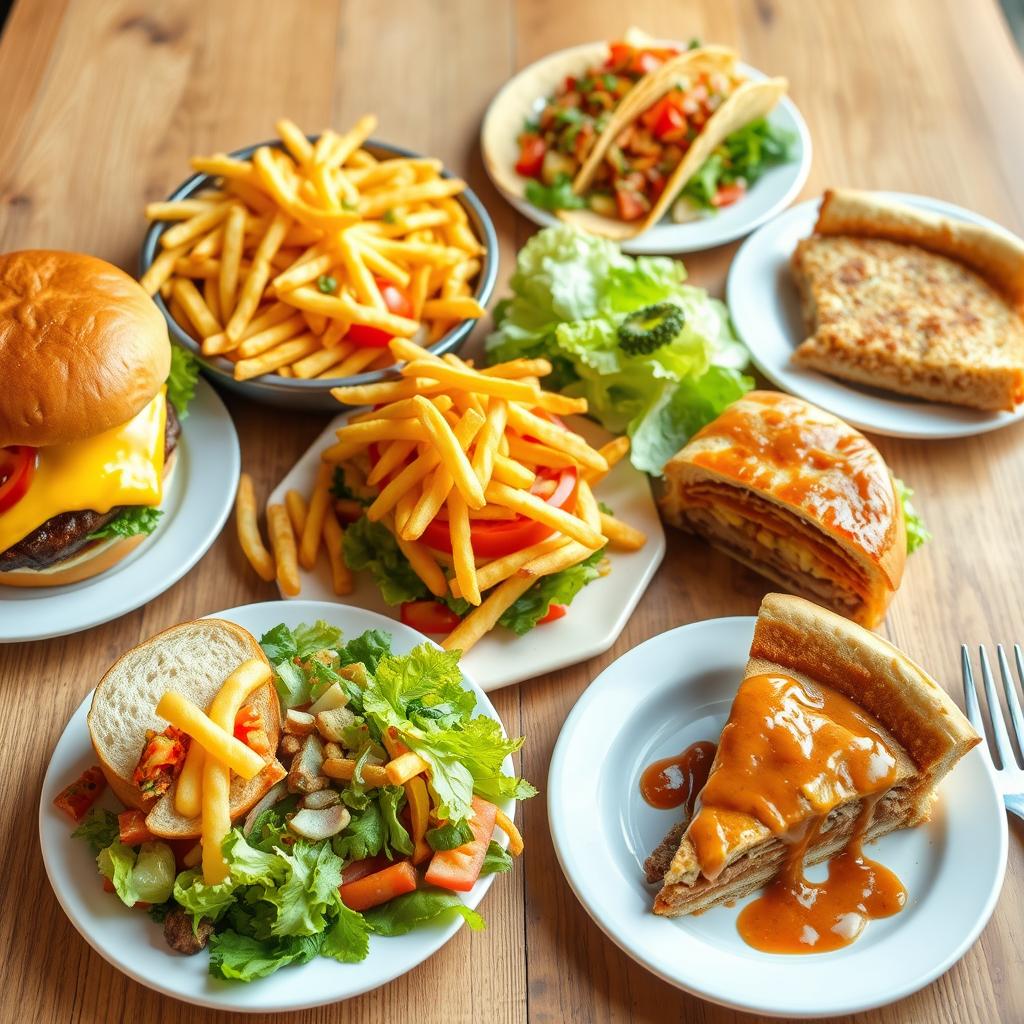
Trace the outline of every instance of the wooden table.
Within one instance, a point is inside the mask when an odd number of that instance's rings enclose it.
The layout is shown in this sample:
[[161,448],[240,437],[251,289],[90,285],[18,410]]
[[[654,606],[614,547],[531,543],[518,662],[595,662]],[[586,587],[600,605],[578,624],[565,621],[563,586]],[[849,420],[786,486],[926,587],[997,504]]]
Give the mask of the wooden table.
[[[814,164],[805,197],[837,184],[915,191],[962,204],[1024,231],[1023,71],[994,0],[963,6],[952,0],[861,0],[689,2],[591,0],[405,0],[167,0],[19,0],[0,46],[0,248],[54,247],[87,250],[132,269],[143,231],[142,206],[182,180],[191,153],[230,149],[269,136],[274,120],[285,113],[309,129],[345,126],[366,110],[380,114],[380,136],[443,159],[476,187],[498,225],[504,280],[531,228],[498,197],[482,173],[476,133],[487,102],[513,71],[555,49],[621,33],[628,19],[659,35],[733,43],[754,66],[786,75],[814,137]],[[60,639],[0,648],[0,823],[8,840],[0,848],[0,1017],[4,1021],[206,1021],[229,1019],[159,997],[116,972],[88,947],[65,918],[46,883],[36,837],[36,807],[43,772],[66,720],[109,663],[128,647],[170,624],[231,606],[278,596],[248,569],[229,530],[187,577],[146,607],[105,626]],[[550,844],[543,796],[525,807],[526,858],[484,901],[489,930],[477,936],[463,930],[442,952],[394,984],[346,1004],[297,1014],[298,1021],[512,1022],[727,1021],[743,1017],[670,988],[634,964],[591,923],[563,879]],[[884,633],[958,691],[958,643],[1024,640],[1024,519],[1021,495],[1024,432],[1019,427],[965,441],[926,443],[878,440],[895,472],[910,481],[936,540],[913,559]],[[522,771],[543,788],[550,754],[562,721],[584,688],[611,660],[655,633],[692,620],[755,612],[765,583],[696,542],[673,534],[665,564],[616,646],[604,656],[494,695],[509,732],[527,734]],[[1014,822],[1007,882],[994,917],[973,950],[943,978],[913,998],[859,1019],[881,1022],[1024,1021],[1022,830]],[[321,416],[286,414],[230,398],[245,464],[265,496],[322,427]],[[686,259],[693,279],[720,294],[733,246]]]

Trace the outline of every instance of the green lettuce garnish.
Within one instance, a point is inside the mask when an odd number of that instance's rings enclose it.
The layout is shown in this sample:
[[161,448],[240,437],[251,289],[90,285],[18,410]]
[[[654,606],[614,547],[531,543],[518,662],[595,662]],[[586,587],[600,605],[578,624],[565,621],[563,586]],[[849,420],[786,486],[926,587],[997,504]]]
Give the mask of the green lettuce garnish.
[[442,922],[456,915],[461,915],[473,931],[485,929],[485,922],[481,915],[468,907],[453,893],[439,888],[423,887],[415,891],[398,897],[382,905],[367,911],[363,916],[371,931],[384,936],[400,936],[426,923]]
[[172,403],[179,418],[184,419],[188,416],[187,408],[194,396],[200,367],[198,361],[191,353],[177,345],[171,345],[171,368],[166,383],[168,400]]
[[88,539],[103,539],[117,537],[126,538],[141,534],[150,534],[155,530],[164,512],[159,508],[143,506],[128,506],[117,517],[104,526],[88,535]]
[[392,606],[429,596],[427,589],[401,552],[395,539],[383,524],[371,521],[364,516],[345,529],[343,543],[345,563],[354,571],[369,570],[386,603]]
[[[492,363],[525,357],[547,357],[556,370],[544,383],[587,399],[591,414],[612,432],[627,433],[631,439],[631,459],[635,467],[655,475],[691,435],[754,385],[741,371],[748,362],[747,352],[733,334],[725,306],[702,290],[685,284],[685,270],[681,262],[661,257],[628,257],[614,243],[560,224],[537,233],[520,251],[510,285],[513,294],[494,311],[498,330],[487,339],[487,359]],[[629,355],[619,346],[618,327],[630,312],[664,301],[680,306],[685,318],[683,328],[673,340],[647,355]]]
[[932,535],[925,525],[923,520],[917,512],[910,500],[914,492],[901,479],[893,477],[897,494],[902,506],[905,522],[907,546],[907,553],[912,554],[920,547],[931,539]]
[[83,839],[89,846],[94,856],[98,856],[102,850],[118,840],[119,834],[119,825],[117,815],[111,811],[100,807],[93,807],[77,828],[72,833],[72,837]]

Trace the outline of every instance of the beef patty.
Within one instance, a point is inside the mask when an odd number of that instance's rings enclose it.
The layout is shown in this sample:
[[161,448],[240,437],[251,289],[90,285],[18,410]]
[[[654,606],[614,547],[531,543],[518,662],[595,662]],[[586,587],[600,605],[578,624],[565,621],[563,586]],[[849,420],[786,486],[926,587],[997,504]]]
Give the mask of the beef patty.
[[[120,515],[126,506],[118,506],[105,513],[86,510],[65,512],[50,518],[20,541],[0,554],[0,572],[28,569],[33,570],[44,569],[77,553],[90,542],[89,535],[105,526]],[[172,404],[168,401],[164,442],[164,454],[165,462],[175,448],[180,434],[180,424]]]

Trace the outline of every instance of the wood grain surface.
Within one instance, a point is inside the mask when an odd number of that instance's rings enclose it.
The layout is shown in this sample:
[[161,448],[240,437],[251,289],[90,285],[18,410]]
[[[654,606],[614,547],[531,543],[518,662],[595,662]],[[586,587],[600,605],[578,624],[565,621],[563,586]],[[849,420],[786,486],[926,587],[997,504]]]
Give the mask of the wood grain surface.
[[[531,228],[499,198],[484,177],[477,144],[479,122],[490,97],[514,71],[548,52],[578,42],[614,36],[632,22],[658,35],[729,43],[757,68],[786,75],[814,138],[814,164],[805,197],[837,184],[921,192],[969,207],[1024,232],[1023,71],[994,0],[802,0],[636,0],[627,7],[616,0],[170,0],[18,0],[0,45],[0,249],[51,247],[87,250],[133,270],[144,227],[142,207],[182,180],[191,153],[230,149],[269,136],[274,119],[286,114],[307,128],[343,127],[367,110],[380,114],[379,137],[437,156],[468,178],[491,211],[501,240],[502,284]],[[0,1021],[228,1021],[162,997],[120,975],[87,946],[63,915],[44,876],[36,830],[38,793],[49,756],[72,711],[120,652],[169,624],[242,603],[277,598],[248,569],[229,530],[185,578],[149,605],[110,624],[64,638],[0,648],[0,950]],[[488,931],[472,936],[465,929],[437,955],[405,977],[363,998],[290,1017],[304,1022],[637,1022],[753,1020],[682,993],[644,972],[604,937],[575,900],[554,859],[543,796],[525,807],[526,855],[484,900]],[[877,440],[894,471],[912,483],[935,540],[912,559],[884,632],[958,693],[958,642],[1024,641],[1023,427],[961,441],[926,443]],[[509,732],[527,734],[522,771],[543,788],[551,751],[564,718],[588,683],[615,657],[656,633],[688,621],[755,612],[765,583],[699,543],[673,533],[666,562],[614,649],[604,656],[494,695]],[[876,1022],[1024,1022],[1022,828],[1012,824],[1007,882],[993,919],[974,948],[936,984],[894,1006],[856,1018]],[[228,398],[246,465],[265,496],[323,426],[323,417],[285,413]],[[693,280],[720,294],[733,246],[686,259]]]

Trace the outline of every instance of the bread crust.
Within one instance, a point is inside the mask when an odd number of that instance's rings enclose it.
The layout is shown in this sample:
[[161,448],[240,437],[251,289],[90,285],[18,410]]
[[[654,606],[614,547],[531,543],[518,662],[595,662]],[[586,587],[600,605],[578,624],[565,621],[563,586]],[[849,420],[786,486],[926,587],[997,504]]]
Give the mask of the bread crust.
[[[685,513],[689,504],[688,489],[704,481],[753,493],[768,504],[779,506],[817,530],[827,544],[836,546],[861,568],[870,589],[857,620],[872,627],[878,624],[901,581],[906,560],[906,532],[902,508],[890,473],[878,450],[861,434],[836,416],[795,397],[775,392],[752,391],[736,402],[720,417],[705,427],[665,465],[666,490],[659,504],[668,523],[688,529]],[[748,560],[750,567],[771,573]]]
[[0,408],[0,446],[19,444],[45,446],[83,439],[128,422],[153,398],[169,374],[171,352],[166,323],[153,301],[132,277],[109,263],[90,255],[48,250],[27,250],[0,255],[0,380],[16,384],[6,389]]
[[954,219],[934,212],[888,200],[872,192],[848,189],[830,189],[825,192],[814,231],[820,235],[848,235],[886,239],[896,242],[915,245],[962,262],[979,273],[1018,307],[1024,305],[1024,241],[1006,230]]

